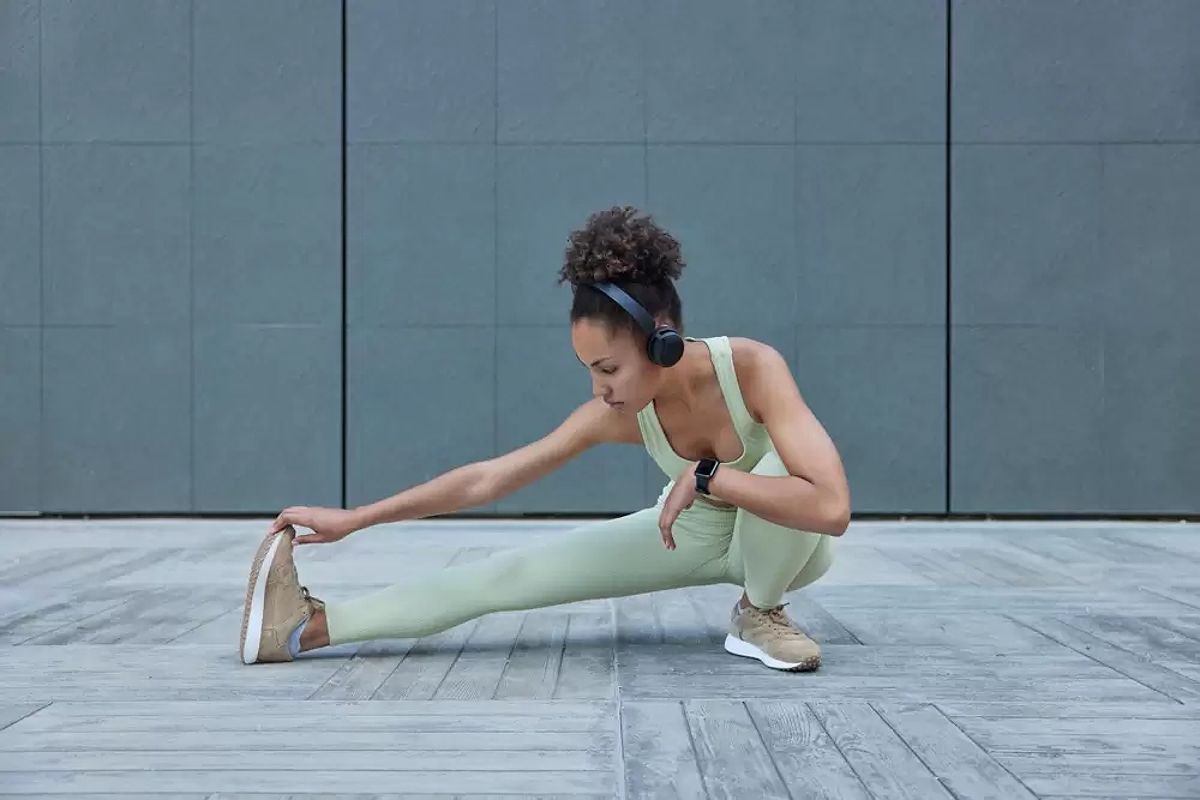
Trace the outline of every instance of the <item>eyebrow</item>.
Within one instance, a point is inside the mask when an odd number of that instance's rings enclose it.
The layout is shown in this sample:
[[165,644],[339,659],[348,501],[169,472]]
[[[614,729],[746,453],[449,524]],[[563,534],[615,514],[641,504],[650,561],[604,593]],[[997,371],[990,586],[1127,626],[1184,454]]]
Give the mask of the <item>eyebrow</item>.
[[[600,363],[600,362],[605,360],[611,358],[611,356],[607,355],[594,360],[588,367],[593,367]],[[579,359],[577,354],[577,360],[579,360],[581,364],[583,363],[581,359]]]

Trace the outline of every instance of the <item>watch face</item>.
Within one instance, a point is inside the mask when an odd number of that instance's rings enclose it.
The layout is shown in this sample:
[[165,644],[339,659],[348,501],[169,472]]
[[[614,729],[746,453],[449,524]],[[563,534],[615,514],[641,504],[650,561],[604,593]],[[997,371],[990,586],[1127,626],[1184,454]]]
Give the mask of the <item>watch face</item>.
[[701,475],[707,477],[711,477],[715,472],[717,465],[717,461],[713,459],[702,459],[698,464],[696,471],[696,475]]

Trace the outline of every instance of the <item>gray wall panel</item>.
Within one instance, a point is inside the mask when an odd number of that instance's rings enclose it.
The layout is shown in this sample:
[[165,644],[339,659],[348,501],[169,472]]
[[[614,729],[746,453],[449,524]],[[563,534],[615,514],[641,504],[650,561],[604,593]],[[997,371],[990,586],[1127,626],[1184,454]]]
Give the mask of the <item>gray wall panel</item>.
[[504,143],[555,142],[642,142],[645,135],[645,109],[643,43],[629,22],[642,16],[643,0],[506,0],[498,4],[497,37],[498,141]]
[[751,14],[738,5],[715,0],[658,0],[645,4],[644,31],[646,50],[647,133],[650,142],[737,142],[790,143],[795,141],[795,47],[797,24],[797,6],[789,0],[757,0]]
[[496,377],[495,327],[488,325],[440,327],[349,327],[347,410],[346,502],[352,506],[375,501],[428,480],[452,468],[496,455],[495,399]]
[[641,146],[504,146],[498,150],[497,195],[497,313],[500,324],[561,324],[564,338],[569,335],[567,324],[572,295],[570,285],[556,283],[570,233],[583,224],[590,212],[619,205],[643,205],[645,201],[645,151]]
[[41,323],[41,263],[40,150],[35,145],[0,145],[0,207],[0,267],[0,325],[37,325]]
[[36,326],[10,327],[0,327],[0,442],[4,443],[0,450],[0,512],[18,514],[37,514],[43,508],[40,488],[41,470],[41,330]]
[[876,142],[945,142],[946,101],[946,0],[854,0],[802,0],[798,4],[798,21],[795,47],[797,136],[799,142],[853,143]]
[[347,317],[350,325],[410,325],[491,324],[495,318],[495,153],[492,147],[465,145],[354,145],[349,148],[347,166]]
[[495,4],[490,0],[353,0],[347,4],[347,138],[349,142],[494,142],[496,121],[496,35]]
[[41,0],[41,34],[42,138],[49,142],[109,141],[134,142],[187,142],[190,136],[190,1],[177,0]]
[[40,60],[40,38],[39,34],[40,4],[39,0],[0,0],[0,110],[0,143],[36,143],[40,138],[39,117],[40,111],[39,88]]
[[953,0],[953,128],[955,139],[962,142],[1096,141],[1200,140],[1200,57],[1200,4],[1190,0],[1094,0],[1082,3],[1065,0]]
[[198,323],[195,332],[193,417],[194,457],[194,506],[200,512],[258,511],[295,505],[339,506],[341,489],[341,326],[335,323],[263,324]]
[[190,334],[186,318],[170,324],[144,325],[45,327],[43,346],[42,510],[54,513],[109,512],[167,512],[191,508],[190,388],[189,369]]

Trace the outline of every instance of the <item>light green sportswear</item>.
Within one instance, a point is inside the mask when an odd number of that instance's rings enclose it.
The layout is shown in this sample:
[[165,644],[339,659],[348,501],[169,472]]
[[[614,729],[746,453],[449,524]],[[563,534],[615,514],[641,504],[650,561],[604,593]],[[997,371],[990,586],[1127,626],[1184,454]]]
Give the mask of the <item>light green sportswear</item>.
[[[658,528],[661,507],[673,484],[670,480],[653,506],[621,517],[580,525],[549,541],[499,551],[480,560],[436,569],[421,577],[340,603],[327,603],[325,610],[331,645],[377,638],[425,637],[490,612],[536,608],[587,599],[623,596],[692,585],[726,583],[744,587],[751,603],[762,608],[779,604],[784,593],[816,581],[832,564],[834,539],[827,535],[785,528],[736,508],[717,508],[700,497],[680,514],[672,529],[676,550],[665,549]],[[788,474],[764,427],[750,416],[737,383],[728,336],[698,339],[708,346],[730,415],[745,448],[738,460],[723,462],[721,467],[776,477]],[[682,474],[692,463],[672,451],[651,402],[638,412],[638,423],[648,452],[669,478]]]

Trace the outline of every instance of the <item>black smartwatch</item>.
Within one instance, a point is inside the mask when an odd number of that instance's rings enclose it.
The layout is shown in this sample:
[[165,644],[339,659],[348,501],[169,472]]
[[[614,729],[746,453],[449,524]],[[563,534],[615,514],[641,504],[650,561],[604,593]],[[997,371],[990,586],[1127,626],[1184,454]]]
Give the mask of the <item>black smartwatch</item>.
[[708,487],[709,482],[715,474],[720,462],[714,458],[704,458],[699,460],[695,471],[696,487],[697,492],[704,495],[709,495]]

